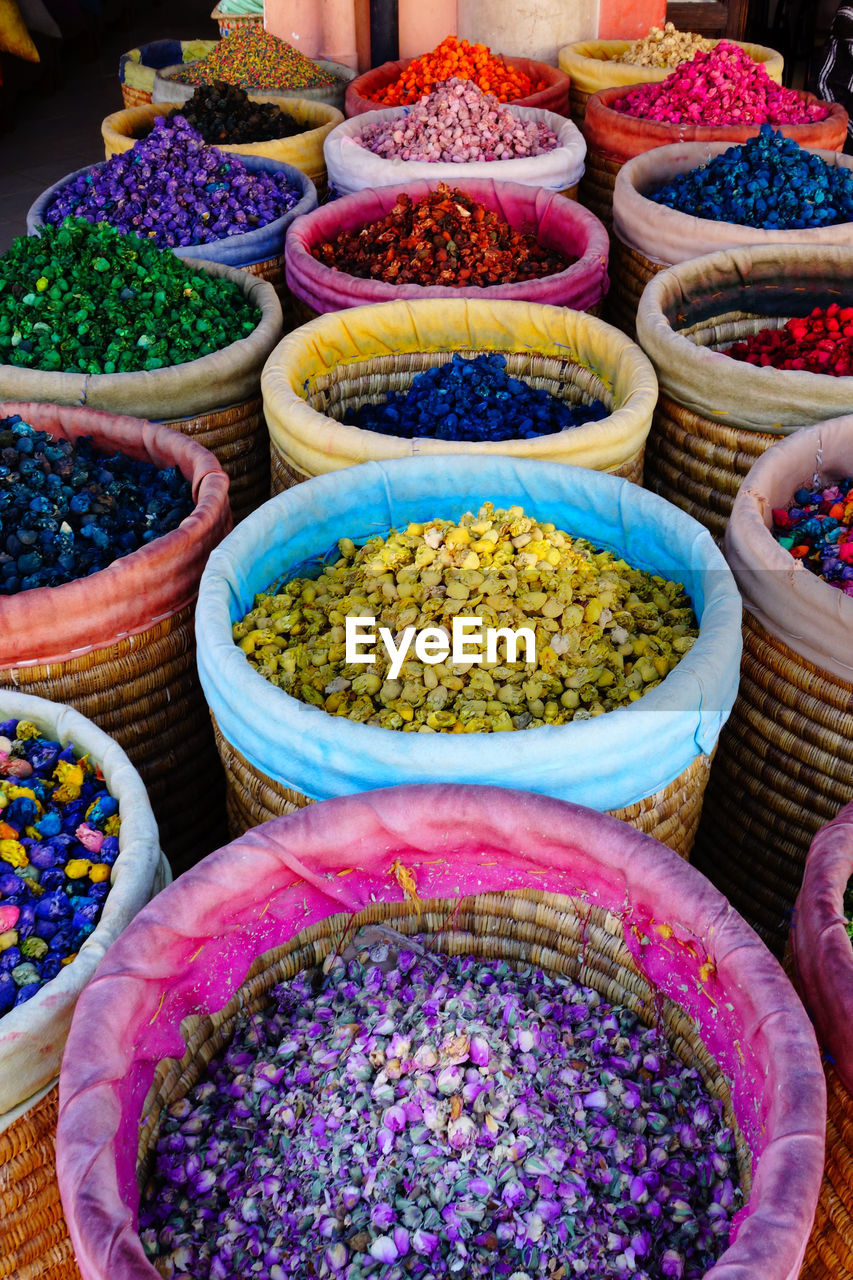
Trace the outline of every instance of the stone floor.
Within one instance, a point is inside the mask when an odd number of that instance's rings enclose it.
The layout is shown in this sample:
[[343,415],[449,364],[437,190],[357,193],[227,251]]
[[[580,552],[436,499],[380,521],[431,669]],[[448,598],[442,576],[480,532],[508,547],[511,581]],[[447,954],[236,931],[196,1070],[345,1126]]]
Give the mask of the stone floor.
[[218,26],[209,16],[216,0],[167,0],[156,6],[149,3],[133,7],[136,12],[124,29],[108,28],[101,32],[97,56],[86,62],[66,56],[62,60],[63,80],[50,94],[32,90],[19,97],[14,104],[11,129],[0,136],[0,253],[6,250],[14,237],[25,233],[26,213],[37,196],[61,177],[85,165],[105,159],[99,127],[104,116],[123,107],[118,75],[120,54],[149,41],[160,39],[217,38]]

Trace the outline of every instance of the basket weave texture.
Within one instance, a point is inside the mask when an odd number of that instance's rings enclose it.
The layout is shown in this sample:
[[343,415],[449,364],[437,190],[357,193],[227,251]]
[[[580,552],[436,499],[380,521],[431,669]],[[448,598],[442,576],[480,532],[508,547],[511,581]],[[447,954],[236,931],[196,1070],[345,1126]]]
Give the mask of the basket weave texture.
[[610,232],[612,230],[613,216],[613,192],[617,173],[621,167],[621,162],[587,148],[584,172],[578,187],[578,201],[596,215]]
[[853,1101],[831,1063],[827,1061],[825,1065],[827,1085],[827,1107],[826,1168],[813,1226],[799,1280],[850,1280],[853,1275]]
[[[367,461],[419,455],[507,456],[560,462],[623,476],[637,483],[642,475],[645,442],[658,390],[652,367],[637,346],[587,312],[518,301],[489,302],[479,298],[405,300],[328,312],[281,342],[266,365],[262,379],[264,409],[273,454],[286,470],[273,466],[273,493],[287,476],[305,478]],[[360,406],[385,402],[390,391],[405,393],[420,372],[448,363],[456,354],[464,358],[496,353],[506,359],[506,373],[575,406],[599,399],[608,409],[605,418],[548,435],[476,442],[388,436],[343,423],[345,413]]]
[[582,126],[586,110],[586,104],[589,97],[589,93],[582,90],[573,83],[570,88],[569,98],[570,114],[570,118],[578,127]]
[[135,455],[163,465],[178,465],[194,486],[195,510],[179,528],[131,556],[120,558],[97,575],[52,589],[44,588],[7,599],[0,609],[8,641],[0,646],[0,686],[72,705],[122,745],[146,784],[160,829],[163,849],[179,870],[218,845],[222,830],[222,781],[195,663],[194,605],[206,556],[231,527],[225,479],[213,458],[176,437],[173,432],[131,419],[77,408],[35,404],[0,404],[0,416],[16,412],[35,427],[72,440],[89,433],[100,448],[127,450],[140,439]]
[[784,963],[813,1021],[824,1058],[827,1092],[826,1166],[814,1223],[801,1274],[802,1280],[850,1280],[853,1275],[853,1095],[853,1055],[850,1038],[850,1011],[853,1006],[853,951],[848,935],[844,900],[846,887],[853,869],[853,806],[848,805],[817,834],[810,849]]
[[216,411],[164,423],[214,452],[230,480],[229,498],[235,524],[243,519],[267,499],[269,484],[266,427],[260,399],[254,399]]
[[604,304],[605,319],[636,341],[636,315],[640,299],[649,280],[666,268],[668,264],[654,262],[638,251],[627,245],[611,229],[611,261],[610,265],[611,285]]
[[210,733],[208,716],[196,673],[193,605],[189,605],[142,632],[114,640],[77,657],[55,662],[0,667],[0,686],[72,705],[115,739],[127,753],[145,783],[160,829],[162,846],[177,874],[219,845],[223,831],[222,779]]
[[[645,486],[699,520],[721,542],[738,490],[756,458],[779,439],[779,435],[724,424],[682,406],[661,389],[647,446]],[[730,312],[700,321],[679,332],[681,337],[689,337],[696,346],[717,350],[768,327],[781,327],[788,317],[768,317],[745,312]]]
[[223,12],[218,4],[211,12],[210,17],[218,23],[220,38],[223,39],[236,30],[252,27],[258,22],[264,22],[264,13],[231,14]]
[[722,425],[682,407],[665,394],[660,393],[647,446],[645,465],[645,487],[672,503],[704,525],[717,541],[721,542],[738,491],[756,458],[778,440],[774,435]]
[[122,96],[125,108],[130,109],[136,107],[149,105],[152,100],[152,92],[147,91],[130,86],[122,82],[121,86]]
[[[703,796],[710,772],[711,757],[699,754],[681,774],[663,789],[631,806],[610,813],[667,845],[685,859],[689,859],[701,813]],[[229,835],[234,838],[272,818],[295,812],[314,802],[301,793],[286,787],[262,773],[225,739],[213,717],[215,738],[226,777]]]
[[[391,390],[404,392],[419,373],[447,362],[447,353],[415,352],[339,366],[314,380],[311,394],[305,398],[311,407],[340,421],[345,411],[365,403],[381,402]],[[524,353],[507,353],[506,373],[513,377],[521,377],[532,386],[573,404],[608,394],[602,382],[592,371],[570,360],[556,361],[552,358]],[[311,477],[294,466],[273,435],[271,439],[272,463],[272,496],[291,485],[281,481],[291,476],[291,484]],[[642,485],[644,445],[617,467],[609,468],[608,472]],[[471,349],[459,352],[467,358],[491,352]]]
[[2,1243],[0,1247],[0,1279],[5,1280],[80,1280],[68,1234],[55,1175],[55,1133],[58,1111],[58,1084],[35,1104],[0,1134],[0,1207],[2,1211]]
[[435,898],[421,901],[416,909],[409,903],[377,903],[353,917],[336,914],[300,932],[287,944],[263,954],[252,965],[245,981],[223,1009],[206,1017],[191,1015],[181,1024],[188,1051],[180,1061],[171,1057],[160,1062],[141,1113],[146,1118],[139,1135],[136,1176],[141,1190],[152,1174],[154,1151],[164,1112],[194,1086],[211,1060],[229,1044],[240,1012],[259,1013],[269,1004],[271,989],[307,967],[318,966],[335,950],[345,928],[353,938],[361,927],[381,923],[404,935],[433,934],[433,949],[448,955],[471,955],[505,960],[512,964],[532,963],[594,988],[609,1002],[627,1006],[648,1025],[658,1025],[681,1060],[699,1071],[710,1094],[723,1102],[725,1119],[734,1130],[738,1167],[745,1200],[751,1191],[752,1167],[750,1151],[733,1115],[729,1083],[701,1040],[694,1021],[673,1001],[657,996],[638,969],[625,944],[622,926],[608,911],[558,894],[524,890],[500,894],[484,894],[465,899]]
[[782,954],[809,846],[817,830],[853,798],[853,684],[846,684],[802,658],[746,613],[740,690],[732,714],[722,731],[692,860],[728,898],[778,956]]

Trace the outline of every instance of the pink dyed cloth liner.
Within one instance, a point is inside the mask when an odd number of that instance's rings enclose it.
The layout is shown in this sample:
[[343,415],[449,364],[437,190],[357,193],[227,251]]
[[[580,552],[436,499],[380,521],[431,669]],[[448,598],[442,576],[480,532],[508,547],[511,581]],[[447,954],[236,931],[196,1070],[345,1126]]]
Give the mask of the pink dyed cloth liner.
[[17,413],[34,428],[73,441],[88,435],[96,448],[111,452],[120,451],[133,458],[159,466],[176,466],[191,483],[195,507],[177,528],[115,561],[97,573],[56,587],[40,587],[0,600],[0,668],[69,661],[81,653],[143,631],[195,601],[202,570],[212,549],[229,533],[233,523],[227,499],[228,477],[212,452],[170,427],[123,415],[76,406],[0,400],[0,419]]
[[[462,173],[456,183],[448,179],[426,180],[363,190],[341,198],[293,221],[284,248],[288,284],[295,294],[320,314],[348,307],[402,299],[462,297],[513,299],[587,310],[601,302],[609,287],[607,272],[609,249],[608,234],[597,218],[584,207],[555,192],[516,183],[466,178]],[[317,245],[385,218],[391,212],[400,193],[407,193],[415,203],[437,188],[440,182],[457,187],[518,230],[533,233],[544,246],[578,259],[561,271],[535,280],[480,286],[473,282],[463,287],[440,285],[395,284],[354,276],[321,263],[311,255]]]
[[84,1280],[157,1280],[136,1233],[136,1149],[141,1112],[158,1060],[185,1051],[178,1024],[187,1013],[219,1010],[239,986],[255,957],[332,913],[358,911],[375,900],[400,901],[406,896],[393,869],[396,862],[409,870],[421,899],[527,888],[569,894],[607,908],[626,923],[626,944],[652,986],[678,1002],[696,1021],[707,1047],[733,1083],[734,1109],[753,1156],[753,1193],[734,1224],[733,1241],[705,1280],[795,1280],[802,1260],[822,1178],[825,1122],[825,1084],[814,1032],[783,971],[754,933],[702,876],[669,850],[625,824],[595,811],[528,793],[485,787],[424,784],[327,800],[251,831],[185,874],[142,911],[109,952],[78,1003],[61,1073],[57,1168],[66,1218]]
[[791,938],[799,990],[814,1022],[819,1042],[827,1051],[846,1090],[853,1094],[853,1041],[850,1030],[853,1025],[853,947],[847,934],[843,904],[846,885],[853,872],[853,803],[849,803],[815,836],[808,855],[803,882],[796,904]]

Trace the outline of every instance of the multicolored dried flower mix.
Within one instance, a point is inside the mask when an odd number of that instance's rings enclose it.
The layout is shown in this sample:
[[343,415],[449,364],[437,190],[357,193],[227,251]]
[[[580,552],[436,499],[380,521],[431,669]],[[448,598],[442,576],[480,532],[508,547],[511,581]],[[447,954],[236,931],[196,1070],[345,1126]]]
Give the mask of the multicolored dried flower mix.
[[109,792],[97,767],[85,757],[78,759],[74,748],[49,739],[32,720],[0,721],[0,1015],[32,998],[71,961],[97,924],[111,887],[112,867],[119,853],[119,803]]
[[279,90],[340,86],[341,80],[325,70],[287,42],[265,31],[262,22],[236,28],[222,39],[210,53],[185,65],[175,76],[175,80],[194,85],[209,84],[219,81],[249,89]]
[[396,946],[384,941],[329,959],[324,987],[321,971],[302,972],[273,990],[270,1007],[258,1015],[240,1013],[233,1041],[186,1097],[170,1106],[158,1139],[154,1175],[143,1195],[139,1221],[142,1243],[163,1276],[214,1280],[251,1276],[274,1280],[296,1275],[358,1280],[433,1280],[450,1277],[568,1280],[699,1280],[724,1250],[740,1198],[733,1135],[696,1069],[683,1065],[659,1030],[647,1027],[626,1007],[609,1005],[596,991],[528,966],[513,970],[505,961],[430,953],[431,938],[413,937]]
[[797,490],[792,501],[787,507],[772,509],[773,533],[779,543],[823,580],[853,597],[853,477],[844,477],[826,486],[818,484]]

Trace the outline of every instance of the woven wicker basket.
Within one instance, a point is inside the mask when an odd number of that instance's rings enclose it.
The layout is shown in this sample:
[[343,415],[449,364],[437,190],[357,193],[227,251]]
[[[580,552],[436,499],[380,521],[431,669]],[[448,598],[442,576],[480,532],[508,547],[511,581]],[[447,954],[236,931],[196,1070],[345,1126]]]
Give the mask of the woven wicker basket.
[[[252,155],[239,159],[250,175],[269,175],[280,181],[284,180],[296,195],[296,202],[286,211],[263,226],[245,229],[242,234],[223,237],[207,244],[177,245],[172,249],[175,255],[191,265],[198,260],[216,261],[233,266],[273,285],[281,301],[289,296],[285,275],[284,246],[287,229],[296,218],[316,208],[317,198],[313,184],[302,171],[266,156]],[[106,161],[90,166],[85,166],[63,177],[42,192],[28,209],[26,225],[28,235],[38,235],[49,222],[50,210],[55,200],[76,181],[84,178],[92,182],[110,163]]]
[[193,41],[161,40],[149,42],[122,55],[119,62],[119,80],[125,108],[149,105],[152,101],[156,68],[175,62],[179,59],[183,63],[205,56],[215,48],[218,41],[201,39]]
[[[447,362],[446,352],[416,352],[376,358],[348,365],[339,365],[328,374],[316,378],[305,402],[317,411],[340,421],[346,408],[383,399],[392,390],[401,392],[408,388],[418,373]],[[563,400],[578,404],[588,397],[606,396],[605,386],[590,370],[570,360],[557,361],[550,357],[519,353],[507,355],[506,371],[510,376],[521,377],[532,386],[542,389]],[[271,437],[271,496],[275,495],[291,485],[312,478],[292,464],[275,437]],[[641,445],[626,461],[610,469],[609,473],[642,485],[644,445]],[[459,352],[467,358],[489,353],[486,349],[470,348]]]
[[[609,811],[616,817],[667,845],[685,859],[689,859],[701,813],[703,795],[710,773],[711,757],[700,755],[670,784],[653,795],[630,807]],[[213,722],[217,746],[226,775],[228,824],[230,836],[234,838],[272,818],[292,813],[314,802],[301,793],[285,787],[265,775],[248,761],[224,738],[214,717]]]
[[[454,298],[401,301],[327,313],[280,344],[268,362],[261,382],[270,437],[273,496],[296,481],[370,459],[441,453],[533,457],[589,467],[642,483],[645,437],[657,394],[651,368],[636,346],[588,313],[517,301]],[[419,372],[447,363],[456,354],[467,358],[497,352],[506,358],[506,372],[570,404],[600,399],[610,411],[607,418],[552,435],[498,442],[466,443],[423,438],[415,442],[341,424],[345,411],[365,403],[383,402],[390,391],[405,392]]]
[[[153,577],[166,565],[176,581],[150,608],[151,623],[139,630],[133,606],[119,602],[122,591],[127,596],[131,588],[116,579],[123,561],[106,570],[101,591],[111,592],[113,613],[107,611],[94,577],[54,589],[55,608],[77,619],[74,631],[56,633],[32,608],[30,645],[21,642],[0,664],[0,686],[73,706],[121,744],[145,782],[160,829],[163,848],[179,871],[217,846],[223,826],[222,779],[195,665],[194,606],[198,583],[207,554],[230,527],[223,473],[209,470],[212,460],[205,453],[187,460],[166,445],[175,438],[170,431],[160,431],[154,454],[158,461],[172,457],[197,484],[195,526],[191,539],[177,531],[170,557],[153,568],[127,562],[127,579],[149,598]],[[108,447],[121,448],[117,428],[146,430],[146,424],[72,408],[15,404],[0,407],[2,413],[17,412],[38,429],[76,436],[88,430]],[[5,625],[12,626],[14,597],[3,616]],[[84,584],[92,583],[93,598],[83,605]]]
[[235,522],[241,520],[266,500],[269,492],[269,467],[266,428],[260,398],[251,400],[206,414],[169,421],[165,424],[190,437],[216,455],[230,479],[230,500]]
[[801,1273],[802,1280],[850,1280],[853,1275],[853,1095],[853,1059],[849,1035],[851,1002],[853,995],[853,952],[846,929],[845,890],[853,868],[852,807],[848,805],[817,835],[809,851],[803,884],[797,899],[794,919],[784,963],[814,1024],[819,1043],[823,1051],[827,1090],[826,1167],[813,1227]]
[[252,27],[259,22],[263,22],[264,18],[263,13],[230,14],[222,11],[218,4],[210,14],[211,18],[218,23],[220,38],[223,39],[236,30]]
[[[662,390],[659,398],[647,447],[646,486],[704,524],[718,540],[722,538],[737,493],[754,460],[778,439],[777,435],[724,425],[681,406]],[[681,331],[697,345],[716,350],[774,324],[779,328],[788,317],[772,318],[734,312],[726,315],[713,317]]]
[[840,590],[821,581],[777,543],[769,529],[773,509],[788,503],[801,482],[827,484],[847,473],[853,440],[853,416],[808,426],[777,443],[757,461],[737,499],[726,534],[725,553],[745,603],[744,645],[739,696],[721,737],[696,850],[696,862],[776,951],[781,953],[812,837],[853,797],[853,666],[849,654],[849,628],[853,604]]
[[649,280],[666,268],[668,264],[654,262],[638,251],[625,244],[615,232],[611,230],[611,262],[610,266],[611,286],[605,301],[605,318],[633,339],[636,335],[636,315],[640,300]]
[[344,308],[390,301],[452,300],[470,296],[486,302],[515,301],[561,306],[589,313],[599,309],[608,288],[609,238],[598,220],[574,200],[527,185],[460,176],[452,187],[523,235],[532,235],[543,248],[560,253],[562,260],[547,274],[533,279],[487,283],[472,279],[457,281],[455,286],[441,283],[392,282],[370,277],[368,272],[334,268],[319,256],[322,246],[337,242],[341,235],[370,237],[404,200],[416,205],[452,185],[429,179],[359,191],[311,211],[294,225],[285,247],[287,281],[305,319]]
[[[704,597],[697,650],[690,659],[703,669],[701,701],[690,665],[674,669],[662,686],[628,710],[638,718],[633,732],[619,716],[602,716],[595,722],[603,743],[581,736],[588,726],[568,724],[541,735],[532,730],[518,750],[527,752],[526,779],[544,792],[570,798],[580,794],[688,857],[694,837],[720,723],[734,700],[740,653],[740,599],[710,538],[676,513],[634,487],[595,472],[527,459],[457,457],[401,458],[333,472],[276,497],[222,545],[207,564],[197,615],[199,667],[227,780],[227,802],[232,833],[238,833],[331,793],[344,794],[410,780],[449,775],[467,781],[500,782],[514,755],[490,734],[447,734],[444,752],[428,747],[433,738],[362,726],[304,705],[252,671],[234,644],[230,620],[245,611],[234,602],[288,572],[290,548],[299,548],[298,561],[345,532],[361,542],[361,526],[374,532],[388,525],[374,495],[380,487],[394,503],[395,522],[425,518],[434,508],[430,490],[441,487],[447,507],[459,491],[458,510],[478,509],[469,487],[483,476],[502,476],[478,492],[524,493],[526,507],[536,501],[536,486],[547,480],[568,496],[577,491],[582,510],[608,498],[624,513],[626,546],[639,546],[641,526],[647,539],[646,562],[655,563],[657,535],[672,544],[693,534],[716,595]],[[649,754],[641,744],[663,724],[654,713],[655,694],[678,713],[661,739],[661,754]],[[590,515],[566,506],[563,514],[552,506],[551,517],[561,527],[590,529]],[[620,770],[597,760],[619,753]],[[707,728],[698,724],[712,706],[716,713]],[[615,539],[600,531],[595,537],[612,548]],[[668,532],[651,531],[656,517]],[[637,768],[631,752],[645,752]],[[259,705],[268,722],[258,727]],[[322,525],[308,520],[322,510]],[[408,484],[418,496],[406,498]],[[239,563],[241,582],[233,581]],[[698,727],[685,728],[694,716]]]
[[586,104],[590,94],[579,88],[572,82],[570,88],[569,98],[570,114],[571,120],[579,127],[581,127],[586,113]]
[[596,215],[610,232],[612,228],[612,215],[613,193],[616,177],[623,162],[587,149],[584,172],[579,184],[577,197],[580,203]]
[[79,1280],[61,1204],[55,1169],[55,1132],[58,1108],[57,1076],[76,1000],[94,974],[106,950],[146,902],[172,879],[159,848],[157,826],[141,780],[117,745],[69,707],[0,690],[3,717],[34,720],[45,737],[74,746],[76,755],[96,760],[121,808],[120,850],[111,893],[100,921],[74,961],[29,1000],[0,1017],[0,1276],[6,1280]]
[[[669,266],[735,247],[783,245],[821,250],[821,245],[853,245],[853,221],[813,228],[757,228],[695,215],[656,202],[654,193],[701,167],[716,162],[731,149],[728,142],[679,143],[655,147],[629,159],[617,174],[613,191],[612,282],[604,311],[608,319],[633,337],[640,298],[649,280]],[[810,149],[810,153],[832,169],[853,171],[853,158],[835,151]]]
[[128,754],[146,784],[160,828],[163,847],[178,874],[218,845],[222,829],[222,800],[221,777],[210,736],[208,719],[196,676],[193,613],[192,604],[145,630],[65,661],[0,668],[0,687],[71,704],[116,739]]
[[847,305],[853,268],[853,246],[774,243],[736,247],[685,261],[655,274],[644,291],[637,314],[637,341],[655,365],[661,391],[646,451],[646,485],[705,524],[718,540],[722,536],[738,491],[750,467],[770,445],[795,433],[800,427],[853,411],[853,378],[758,366],[718,354],[728,345],[765,329],[781,327],[791,316],[807,314],[814,306]]
[[54,1086],[0,1134],[0,1207],[3,1217],[2,1244],[0,1248],[0,1276],[5,1280],[80,1280],[65,1220],[55,1175],[55,1134],[58,1111],[58,1084]]
[[853,1101],[831,1063],[826,1060],[827,1105],[826,1168],[813,1226],[799,1280],[850,1280],[853,1275]]
[[286,303],[290,296],[285,277],[284,253],[263,261],[253,264],[245,268],[249,273],[267,281],[275,288],[284,309]]
[[[603,815],[522,792],[445,784],[388,790],[338,799],[259,829],[217,853],[174,885],[111,952],[99,974],[99,988],[84,994],[63,1065],[58,1151],[60,1185],[85,1280],[124,1280],[151,1270],[131,1225],[165,1107],[188,1093],[212,1057],[229,1041],[240,1010],[263,1011],[275,984],[337,952],[353,955],[367,939],[358,929],[383,924],[404,935],[423,934],[445,954],[498,958],[512,966],[533,965],[591,986],[607,1000],[625,1004],[645,1024],[661,1027],[677,1057],[696,1068],[734,1130],[738,1174],[748,1202],[736,1237],[721,1258],[721,1269],[749,1280],[788,1280],[797,1274],[820,1185],[825,1110],[823,1076],[813,1032],[794,992],[765,950],[705,880],[667,851]],[[238,865],[244,869],[240,893],[223,903],[220,886]],[[84,1050],[93,1047],[95,1063],[84,1061]]]
[[141,106],[151,105],[153,89],[151,92],[129,86],[122,82],[121,87],[122,96],[125,108],[128,109]]
[[755,459],[779,438],[773,435],[721,425],[682,407],[662,392],[659,397],[648,442],[645,463],[645,486],[674,504],[704,525],[721,542],[739,488]]
[[[275,89],[262,90],[255,86],[244,86],[253,98],[257,94],[262,95],[263,100],[284,106],[296,98],[317,104],[326,104],[343,114],[346,85],[358,74],[354,69],[335,61],[318,58],[313,60],[320,69],[334,78],[331,84],[314,87],[283,87]],[[158,68],[154,75],[153,104],[183,104],[191,98],[197,86],[180,78],[186,64],[177,64]]]
[[704,814],[692,861],[721,889],[778,956],[782,952],[812,836],[853,796],[853,684],[844,684],[805,660],[762,627],[749,613],[745,615],[741,687],[731,716],[722,733],[717,758],[706,794]]
[[[530,107],[565,115],[569,100],[570,78],[551,63],[518,56],[499,55],[508,67],[528,76],[532,83],[544,83],[544,87],[525,96],[511,100],[507,105],[514,107]],[[384,105],[377,100],[384,90],[397,81],[414,60],[413,57],[386,62],[363,73],[352,80],[346,89],[345,112],[348,118],[374,111]]]

